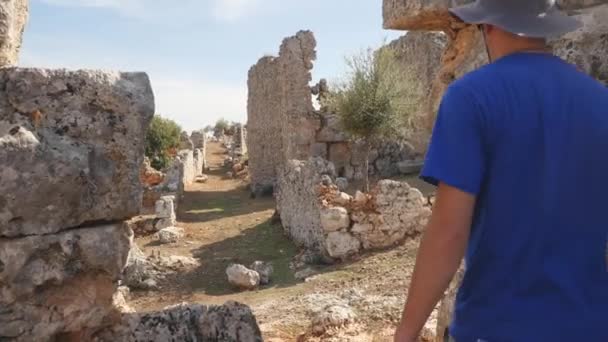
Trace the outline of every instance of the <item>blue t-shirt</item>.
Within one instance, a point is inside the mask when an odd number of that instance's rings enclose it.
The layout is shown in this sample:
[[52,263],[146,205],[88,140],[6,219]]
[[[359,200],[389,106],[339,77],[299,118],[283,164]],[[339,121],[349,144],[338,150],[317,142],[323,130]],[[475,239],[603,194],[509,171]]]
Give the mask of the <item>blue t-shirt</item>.
[[465,279],[457,297],[455,316],[451,331],[457,342],[548,342],[565,341],[608,342],[608,88],[558,58],[547,54],[519,53],[505,57],[466,76],[451,85],[445,95],[438,116],[422,177],[433,184],[441,182],[478,196],[467,254]]

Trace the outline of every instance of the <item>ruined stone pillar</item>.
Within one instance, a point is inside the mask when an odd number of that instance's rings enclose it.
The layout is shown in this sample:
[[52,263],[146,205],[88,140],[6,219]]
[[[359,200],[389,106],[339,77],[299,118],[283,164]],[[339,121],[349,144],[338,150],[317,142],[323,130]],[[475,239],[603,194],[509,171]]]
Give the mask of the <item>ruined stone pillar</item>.
[[19,53],[22,45],[22,37],[29,15],[29,5],[28,0],[0,0],[0,66],[17,65]]
[[100,327],[113,312],[112,299],[129,253],[132,233],[124,221],[140,213],[142,188],[139,178],[139,168],[144,158],[145,133],[154,113],[154,100],[148,76],[141,73],[5,68],[0,70],[0,189],[0,341],[49,341],[81,331]]

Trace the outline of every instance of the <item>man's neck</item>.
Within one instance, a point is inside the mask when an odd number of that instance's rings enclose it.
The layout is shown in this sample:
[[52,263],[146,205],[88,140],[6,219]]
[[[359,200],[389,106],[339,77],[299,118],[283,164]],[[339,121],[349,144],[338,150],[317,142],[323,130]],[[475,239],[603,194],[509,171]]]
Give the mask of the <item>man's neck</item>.
[[493,60],[497,60],[503,57],[514,54],[519,53],[542,53],[547,54],[552,52],[551,48],[545,44],[541,43],[530,43],[526,42],[524,43],[505,45],[505,48],[497,49],[493,52],[492,57]]

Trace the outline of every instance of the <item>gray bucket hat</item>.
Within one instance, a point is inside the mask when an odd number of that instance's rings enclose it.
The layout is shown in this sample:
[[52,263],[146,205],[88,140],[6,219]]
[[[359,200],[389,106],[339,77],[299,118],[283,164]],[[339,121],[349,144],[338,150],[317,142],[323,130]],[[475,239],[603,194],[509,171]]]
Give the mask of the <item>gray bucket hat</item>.
[[534,38],[542,38],[557,37],[580,28],[583,25],[579,21],[562,13],[557,9],[555,0],[477,0],[473,3],[458,7],[451,8],[450,12],[465,22],[472,24],[489,24],[494,25],[512,33],[522,36]]

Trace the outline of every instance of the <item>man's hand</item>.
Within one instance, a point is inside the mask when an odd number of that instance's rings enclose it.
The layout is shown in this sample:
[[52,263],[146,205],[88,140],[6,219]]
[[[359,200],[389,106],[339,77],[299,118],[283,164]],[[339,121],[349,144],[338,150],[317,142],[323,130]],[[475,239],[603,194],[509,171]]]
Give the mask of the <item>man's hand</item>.
[[395,342],[411,342],[416,341],[428,318],[449,285],[457,270],[465,253],[470,233],[470,229],[476,201],[475,196],[443,183],[439,187],[436,202],[431,219],[426,229],[420,248],[401,323],[395,335]]

